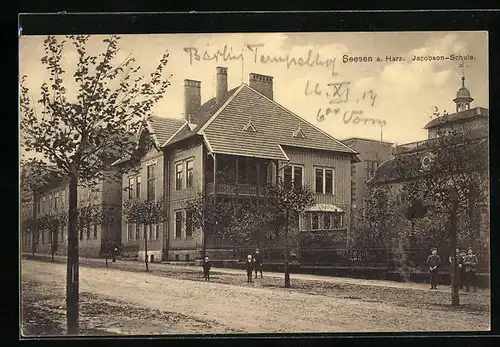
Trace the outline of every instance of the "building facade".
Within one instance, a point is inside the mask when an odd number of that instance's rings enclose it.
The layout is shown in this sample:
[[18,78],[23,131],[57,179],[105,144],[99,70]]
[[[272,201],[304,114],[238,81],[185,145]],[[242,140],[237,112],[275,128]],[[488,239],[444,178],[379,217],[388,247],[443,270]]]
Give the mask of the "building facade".
[[[67,180],[53,180],[33,190],[33,218],[39,219],[45,215],[56,216],[62,214],[67,214],[69,207],[69,192]],[[114,242],[119,245],[121,241],[120,225],[114,224],[102,224],[98,222],[91,222],[78,226],[79,247],[80,257],[97,257],[103,255],[109,242]],[[86,206],[98,206],[107,213],[114,216],[116,220],[120,219],[121,194],[121,181],[109,182],[103,180],[91,187],[78,186],[78,208]],[[58,228],[57,235],[53,235],[47,230],[41,228],[36,231],[25,231],[24,251],[52,254],[53,242],[57,242],[57,249],[56,254],[66,254],[68,235],[68,227],[66,222]]]
[[366,182],[373,177],[378,166],[390,158],[393,143],[361,138],[350,138],[342,141],[345,144],[357,151],[360,162],[351,164],[351,194],[353,215],[358,218],[365,215],[369,201],[370,190]]
[[[351,198],[351,163],[358,161],[356,151],[327,134],[277,103],[273,98],[273,77],[250,73],[249,82],[228,91],[227,68],[218,67],[216,73],[216,96],[201,104],[201,81],[184,80],[184,119],[180,121],[175,119],[155,117],[137,138],[139,158],[131,167],[130,173],[123,176],[123,184],[134,190],[133,185],[137,186],[137,180],[134,176],[139,168],[140,182],[147,180],[147,167],[155,163],[162,169],[156,169],[156,191],[161,192],[167,202],[166,220],[159,235],[159,241],[147,247],[155,252],[155,257],[171,260],[192,260],[200,257],[204,242],[208,249],[215,247],[218,241],[206,238],[200,230],[193,230],[191,217],[186,210],[186,202],[201,195],[224,199],[247,198],[258,198],[264,195],[267,184],[276,182],[277,176],[285,180],[299,181],[314,190],[316,203],[300,217],[299,228],[304,234],[322,231],[331,234],[346,233],[349,227]],[[131,240],[124,216],[122,224],[122,238],[125,248],[130,249],[136,240]],[[132,157],[115,162],[115,165],[131,165]],[[138,252],[142,251],[140,241],[136,247]],[[134,198],[133,194],[122,199]],[[141,190],[140,194],[143,199],[145,193]]]

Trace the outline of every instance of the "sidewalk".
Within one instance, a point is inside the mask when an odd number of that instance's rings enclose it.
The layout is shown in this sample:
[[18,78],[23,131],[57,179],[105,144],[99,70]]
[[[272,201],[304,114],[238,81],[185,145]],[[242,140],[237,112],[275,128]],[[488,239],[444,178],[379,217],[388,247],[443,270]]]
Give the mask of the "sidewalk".
[[[298,274],[291,273],[292,282],[294,278],[309,281],[322,281],[330,283],[359,285],[409,289],[429,291],[429,285],[425,283],[403,282],[399,282],[383,280],[367,279],[360,279],[345,277],[324,276],[304,274]],[[150,270],[173,269],[178,269],[195,272],[200,272],[200,277],[202,271],[200,267],[193,266],[155,263],[149,263]],[[117,259],[113,264],[109,258],[108,263],[110,268],[115,268],[125,270],[128,268],[140,269],[144,269],[144,262]],[[244,270],[224,268],[217,268],[213,267],[213,273],[245,276]],[[105,264],[105,259],[97,258],[80,258],[80,265]],[[284,273],[270,272],[264,272],[264,277],[282,278]],[[441,285],[437,291],[442,292],[449,292],[451,288],[447,285]],[[478,288],[476,295],[489,295],[489,290]],[[35,253],[35,257],[51,259],[51,254]],[[54,256],[54,259],[59,262],[66,262],[66,256]],[[32,256],[32,253],[22,253],[21,256]]]

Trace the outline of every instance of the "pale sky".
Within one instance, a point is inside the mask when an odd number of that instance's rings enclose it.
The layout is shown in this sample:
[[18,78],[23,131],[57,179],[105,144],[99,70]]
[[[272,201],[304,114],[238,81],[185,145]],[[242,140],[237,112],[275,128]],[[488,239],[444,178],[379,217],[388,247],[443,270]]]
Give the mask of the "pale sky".
[[[220,34],[181,34],[121,35],[119,46],[122,50],[119,59],[124,59],[130,54],[135,58],[143,73],[148,75],[156,66],[164,51],[170,52],[168,71],[173,74],[172,83],[161,102],[154,109],[155,114],[162,117],[181,118],[183,110],[183,80],[187,78],[201,81],[202,103],[215,96],[215,75],[217,66],[227,67],[229,90],[243,83],[248,83],[248,74],[252,72],[274,76],[274,100],[293,112],[340,140],[350,137],[360,137],[380,140],[381,126],[372,122],[353,124],[352,119],[347,125],[342,115],[357,111],[363,111],[359,116],[384,121],[383,140],[399,144],[426,139],[427,133],[423,128],[433,115],[433,106],[437,106],[441,113],[445,110],[452,114],[455,110],[454,97],[461,84],[461,71],[458,60],[412,62],[413,55],[421,56],[430,54],[447,56],[451,54],[472,55],[475,59],[465,61],[466,84],[474,99],[472,106],[488,107],[488,41],[487,32],[411,32],[371,33],[282,33]],[[48,78],[40,60],[43,55],[43,36],[21,36],[20,41],[20,75],[27,75],[27,82],[34,99],[39,99],[40,84]],[[319,54],[319,61],[335,59],[333,66],[299,66],[295,64],[261,62],[260,55],[307,59],[311,50],[311,65]],[[335,91],[328,83],[350,82],[348,102],[331,105],[326,94]],[[234,57],[243,52],[243,58],[225,61],[221,57],[218,61],[203,59],[205,50],[212,55],[219,50],[223,51],[225,44]],[[71,72],[75,63],[76,54],[68,44],[65,56],[66,71]],[[373,58],[373,62],[357,63],[342,63],[344,53],[354,57],[364,56]],[[102,41],[106,36],[93,36],[90,42],[90,50],[102,51],[105,47]],[[338,113],[330,112],[322,122],[317,119],[319,108],[323,114],[328,107],[341,109]],[[196,48],[201,59],[190,62],[190,55],[184,48]],[[405,61],[386,62],[387,55],[404,57]],[[259,45],[257,60],[247,45]],[[323,95],[304,95],[315,90],[316,83]],[[71,91],[72,79],[68,72],[67,87]]]

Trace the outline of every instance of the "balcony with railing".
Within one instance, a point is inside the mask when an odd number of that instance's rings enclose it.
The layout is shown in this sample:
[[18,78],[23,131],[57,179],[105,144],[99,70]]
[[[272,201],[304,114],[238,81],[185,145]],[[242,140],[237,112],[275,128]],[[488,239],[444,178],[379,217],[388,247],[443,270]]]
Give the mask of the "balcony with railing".
[[237,196],[235,195],[248,196],[257,196],[266,194],[266,186],[272,179],[275,172],[272,168],[273,162],[266,159],[242,157],[226,155],[218,155],[215,159],[208,157],[206,163],[205,176],[206,190],[206,194],[219,194]]

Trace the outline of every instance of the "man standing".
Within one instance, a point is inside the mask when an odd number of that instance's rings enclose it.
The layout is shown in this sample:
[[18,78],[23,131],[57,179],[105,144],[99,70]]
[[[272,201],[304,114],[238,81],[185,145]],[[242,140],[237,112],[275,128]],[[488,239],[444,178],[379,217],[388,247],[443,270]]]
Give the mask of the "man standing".
[[[457,264],[458,272],[458,276],[457,280],[459,284],[459,288],[463,289],[463,285],[464,275],[461,274],[464,273],[463,260],[463,256],[466,252],[460,252],[460,251],[459,247],[458,249],[457,247],[455,255]],[[452,256],[449,257],[450,267],[450,274],[454,273],[453,272],[453,269]]]
[[466,291],[469,292],[469,286],[472,284],[474,288],[474,292],[476,292],[476,267],[478,263],[478,259],[477,259],[476,255],[473,254],[473,252],[472,248],[468,248],[468,253],[465,257],[463,263],[465,267],[465,281]]
[[255,268],[254,266],[255,274],[255,280],[257,277],[258,271],[260,271],[261,278],[263,278],[263,270],[262,272],[263,262],[262,257],[257,248],[254,255],[254,262]]
[[437,253],[437,248],[432,248],[431,253],[428,258],[427,261],[427,266],[429,267],[430,275],[431,289],[437,289],[438,275],[438,269],[441,262],[441,258],[440,257]]

